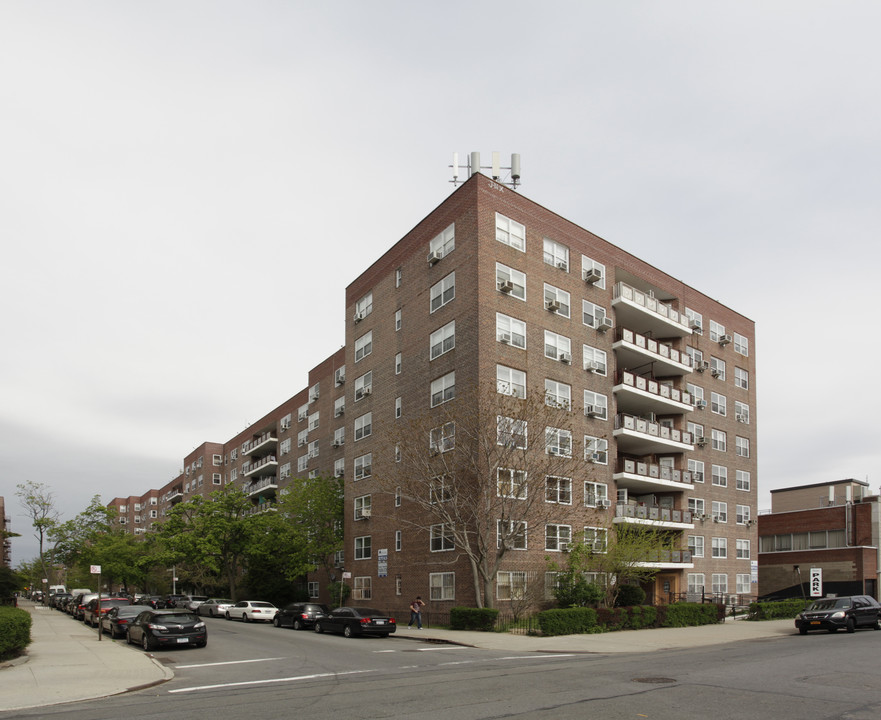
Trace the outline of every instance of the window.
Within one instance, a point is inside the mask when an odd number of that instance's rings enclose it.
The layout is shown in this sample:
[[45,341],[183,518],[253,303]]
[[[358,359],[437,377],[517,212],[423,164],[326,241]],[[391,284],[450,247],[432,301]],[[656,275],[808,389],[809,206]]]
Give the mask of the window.
[[693,558],[704,558],[704,536],[689,535],[688,538],[688,548]]
[[710,363],[710,371],[712,376],[721,380],[726,380],[726,364],[724,360],[711,356]]
[[606,285],[606,270],[605,265],[597,262],[586,256],[582,255],[582,278],[599,288],[605,289]]
[[497,312],[496,319],[496,341],[522,349],[526,349],[526,324],[522,321]]
[[306,445],[308,441],[308,429],[304,429],[298,433],[298,448]]
[[712,576],[712,592],[715,594],[724,594],[728,592],[728,579],[727,574],[720,574],[714,573]]
[[368,315],[372,313],[373,307],[373,296],[371,291],[355,303],[355,315],[358,320],[365,318]]
[[547,524],[545,534],[545,549],[549,551],[565,551],[571,542],[571,526],[567,525],[551,524]]
[[445,572],[441,573],[429,573],[429,580],[430,592],[429,596],[431,601],[447,601],[455,599],[455,573],[451,572]]
[[749,341],[747,337],[735,332],[733,335],[733,339],[734,351],[739,354],[745,356],[749,356]]
[[334,435],[333,444],[337,446],[342,446],[345,441],[345,427],[341,427],[334,430]]
[[736,594],[751,594],[751,574],[736,574]]
[[522,371],[497,364],[497,391],[501,394],[522,398],[526,398],[526,373]]
[[370,518],[372,505],[371,495],[366,495],[354,498],[354,519],[359,520],[369,516]]
[[600,328],[604,320],[607,316],[606,309],[587,300],[583,300],[583,323],[589,327]]
[[222,464],[222,456],[218,454],[214,454],[213,457],[212,461],[214,466],[221,466]]
[[750,540],[746,539],[736,539],[736,559],[750,559],[751,553]]
[[395,357],[395,374],[400,374],[402,371],[402,353],[398,352]]
[[447,257],[455,248],[455,224],[453,223],[431,240],[429,247],[430,252],[434,253],[440,258]]
[[400,287],[402,283],[402,268],[398,267],[395,272],[395,283],[396,289]]
[[569,338],[547,330],[545,330],[545,349],[544,353],[546,357],[565,362],[571,362],[571,342]]
[[345,458],[339,458],[334,461],[334,477],[339,478],[344,476],[345,466]]
[[718,522],[727,523],[727,502],[712,501],[712,514],[713,520]]
[[727,415],[727,401],[726,396],[713,392],[711,394],[711,412],[724,416]]
[[549,379],[545,379],[545,404],[551,407],[559,408],[571,410],[571,386]]
[[608,440],[604,438],[600,438],[586,435],[584,438],[584,459],[588,462],[605,465],[608,464]]
[[686,387],[694,405],[697,406],[705,400],[705,396],[704,389],[701,387],[687,382]]
[[700,498],[689,497],[688,500],[688,510],[694,515],[701,516],[705,516],[705,501]]
[[524,273],[501,264],[497,262],[496,267],[496,286],[499,291],[522,300],[526,300],[526,276]]
[[339,417],[343,415],[345,410],[345,397],[344,395],[334,400],[334,417]]
[[372,412],[369,412],[355,419],[354,426],[354,440],[358,441],[371,435],[372,433]]
[[736,473],[736,490],[749,491],[751,487],[751,476],[749,471],[737,470]]
[[712,320],[710,320],[710,331],[709,336],[711,341],[718,342],[721,337],[725,335],[725,327],[719,323]]
[[590,507],[595,507],[603,505],[608,501],[608,489],[606,484],[589,481],[584,481],[584,505]]
[[451,501],[453,497],[453,488],[451,480],[449,476],[445,474],[431,478],[429,488],[429,500],[431,504],[443,503]]
[[503,416],[497,416],[497,444],[502,445],[509,448],[526,449],[527,445],[527,421]]
[[430,312],[432,313],[452,301],[455,297],[455,272],[452,272],[430,288]]
[[372,579],[370,576],[354,577],[352,596],[352,600],[368,600],[372,599]]
[[310,458],[319,457],[319,441],[315,440],[308,444],[308,457]]
[[546,445],[546,453],[550,455],[557,455],[565,457],[572,457],[572,438],[571,431],[552,427],[546,427],[545,439]]
[[[283,479],[291,477],[291,462],[281,465],[279,475],[281,479]],[[212,483],[216,485],[221,485],[221,478],[219,473],[217,473]]]
[[497,496],[522,500],[527,498],[527,471],[507,468],[497,468]]
[[371,536],[363,536],[354,538],[354,555],[355,559],[371,559]]
[[397,397],[395,400],[395,418],[397,419],[402,416],[402,397]]
[[354,461],[354,479],[359,480],[365,478],[370,477],[372,473],[372,453],[368,453],[363,455],[356,457]]
[[319,587],[320,583],[316,581],[309,581],[308,584],[308,594],[310,599],[315,599],[319,598]]
[[705,434],[705,430],[703,425],[691,422],[687,422],[687,431],[692,437],[693,443],[699,443],[704,442]]
[[703,329],[703,319],[702,314],[696,312],[687,307],[685,309],[685,315],[688,321],[689,327],[696,333],[701,334]]
[[585,415],[598,419],[606,420],[608,416],[608,399],[605,395],[591,391],[585,389],[584,394],[584,409]]
[[688,469],[692,474],[692,481],[695,483],[702,483],[705,481],[704,470],[704,462],[696,460],[690,459],[688,461]]
[[527,526],[526,522],[520,521],[507,521],[497,520],[497,548],[501,548],[504,545],[506,549],[512,549],[523,550],[527,549]]
[[545,237],[544,242],[544,252],[543,257],[545,263],[556,267],[560,269],[568,271],[569,265],[569,250],[566,246]]
[[355,340],[355,362],[358,362],[372,352],[372,331],[370,331]]
[[397,486],[395,490],[394,499],[394,507],[401,507],[402,501],[402,490],[400,486]]
[[734,406],[735,410],[735,417],[736,421],[745,424],[750,424],[750,410],[749,405],[735,400]]
[[453,551],[455,547],[452,531],[448,525],[443,523],[432,525],[430,529],[430,551],[435,552]]
[[750,507],[747,505],[736,505],[736,524],[743,525],[750,523]]
[[687,577],[688,588],[687,591],[690,594],[700,594],[704,592],[705,584],[705,577],[703,573],[689,573]]
[[546,502],[559,504],[572,505],[572,482],[571,478],[551,476],[546,476],[546,489],[545,498]]
[[354,388],[354,401],[357,402],[363,398],[363,397],[372,393],[372,370],[355,379]]
[[400,331],[402,327],[402,311],[403,310],[399,309],[395,311],[395,332]]
[[605,553],[607,548],[607,529],[603,528],[589,527],[584,527],[583,532],[583,542],[595,553]]
[[395,530],[395,551],[399,553],[402,549],[402,530]]
[[497,600],[519,600],[525,597],[527,576],[525,571],[501,571],[497,573]]
[[455,321],[451,321],[431,334],[430,339],[430,359],[433,360],[438,357],[455,348]]
[[692,347],[688,346],[686,348],[686,353],[691,360],[692,367],[697,368],[702,366],[703,359],[703,355],[702,351]]
[[736,436],[736,455],[740,457],[746,458],[750,458],[750,440],[747,438],[739,436]]
[[749,389],[749,374],[747,370],[735,366],[734,375],[734,382],[736,387],[747,390]]
[[320,411],[317,411],[309,415],[308,420],[308,430],[311,431],[316,429],[319,427],[320,417]]
[[727,467],[713,464],[712,467],[712,485],[719,487],[727,487]]
[[727,451],[727,433],[717,429],[712,429],[711,431],[712,445],[712,449],[725,452]]
[[431,407],[435,407],[455,398],[455,370],[433,381],[430,387]]
[[583,366],[584,370],[590,371],[602,376],[607,375],[607,353],[600,349],[587,345],[583,345]]
[[561,316],[568,318],[570,317],[570,294],[567,292],[548,284],[544,284],[544,298],[545,308]]
[[713,537],[712,540],[712,558],[727,558],[727,538]]
[[430,449],[432,453],[442,453],[454,449],[455,445],[455,423],[451,421],[430,430]]
[[525,226],[503,215],[496,213],[496,236],[497,240],[518,250],[525,251]]

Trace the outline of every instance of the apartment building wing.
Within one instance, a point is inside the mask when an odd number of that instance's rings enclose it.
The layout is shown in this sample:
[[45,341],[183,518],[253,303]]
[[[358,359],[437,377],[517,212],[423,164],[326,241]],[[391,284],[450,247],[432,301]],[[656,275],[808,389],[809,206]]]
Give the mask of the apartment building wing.
[[4,497],[0,496],[0,539],[2,539],[2,555],[0,555],[0,566],[11,567],[12,560],[11,539],[5,535],[7,532],[11,532],[9,526],[11,522],[11,518],[6,515],[5,501]]

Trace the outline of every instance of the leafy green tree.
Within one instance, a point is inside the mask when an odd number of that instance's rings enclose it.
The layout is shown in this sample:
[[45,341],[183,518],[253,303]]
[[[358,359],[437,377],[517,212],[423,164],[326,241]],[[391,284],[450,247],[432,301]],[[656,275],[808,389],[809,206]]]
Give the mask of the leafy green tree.
[[45,554],[45,543],[48,535],[59,522],[59,513],[56,508],[54,494],[47,485],[30,481],[17,485],[16,493],[22,507],[30,518],[35,532],[35,537],[39,543],[39,560],[42,577],[51,580]]
[[5,566],[0,566],[0,599],[6,598],[12,596],[15,592],[24,588],[27,583],[26,577]]
[[90,548],[97,538],[111,531],[112,511],[101,503],[100,495],[94,495],[87,508],[71,520],[56,523],[48,533],[48,540],[53,543],[53,560],[70,568],[82,564],[85,556],[89,554]]
[[120,528],[114,528],[93,537],[82,557],[90,564],[100,565],[102,580],[110,587],[120,587],[127,588],[141,579],[143,573],[137,562],[144,556],[145,543],[138,538]]

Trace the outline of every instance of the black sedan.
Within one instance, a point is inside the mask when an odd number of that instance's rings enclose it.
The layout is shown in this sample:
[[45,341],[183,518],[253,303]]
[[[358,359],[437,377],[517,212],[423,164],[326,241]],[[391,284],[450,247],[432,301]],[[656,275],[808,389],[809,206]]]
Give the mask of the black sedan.
[[870,627],[875,630],[881,629],[881,604],[868,596],[844,596],[817,600],[796,617],[795,626],[803,636],[810,630],[826,630],[833,633],[842,628],[852,634],[857,627]]
[[194,645],[198,647],[205,647],[207,643],[207,631],[204,621],[190,611],[180,610],[147,610],[141,612],[134,620],[128,623],[126,630],[126,639],[128,644],[139,644],[147,651],[160,647]]
[[351,637],[357,635],[376,635],[387,637],[396,630],[396,622],[394,618],[379,610],[365,607],[340,607],[330,612],[327,616],[316,620],[314,627],[315,632],[320,633],[327,631],[341,633],[346,637]]
[[133,621],[136,617],[144,611],[143,606],[133,605],[125,605],[123,606],[114,606],[101,616],[100,621],[102,632],[108,632],[112,638],[120,637],[124,637],[129,623]]
[[325,605],[316,603],[298,602],[289,604],[279,610],[274,617],[273,624],[277,627],[291,627],[295,630],[313,628],[316,621],[327,616],[331,610]]

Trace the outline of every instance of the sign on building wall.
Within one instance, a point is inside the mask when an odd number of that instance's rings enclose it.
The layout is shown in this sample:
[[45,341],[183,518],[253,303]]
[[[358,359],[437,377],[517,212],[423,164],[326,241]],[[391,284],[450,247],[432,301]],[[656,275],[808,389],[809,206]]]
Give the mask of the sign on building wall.
[[378,563],[377,574],[379,578],[387,577],[388,571],[388,549],[378,549],[377,558],[378,556]]
[[822,584],[822,568],[811,568],[810,573],[810,597],[823,597]]

